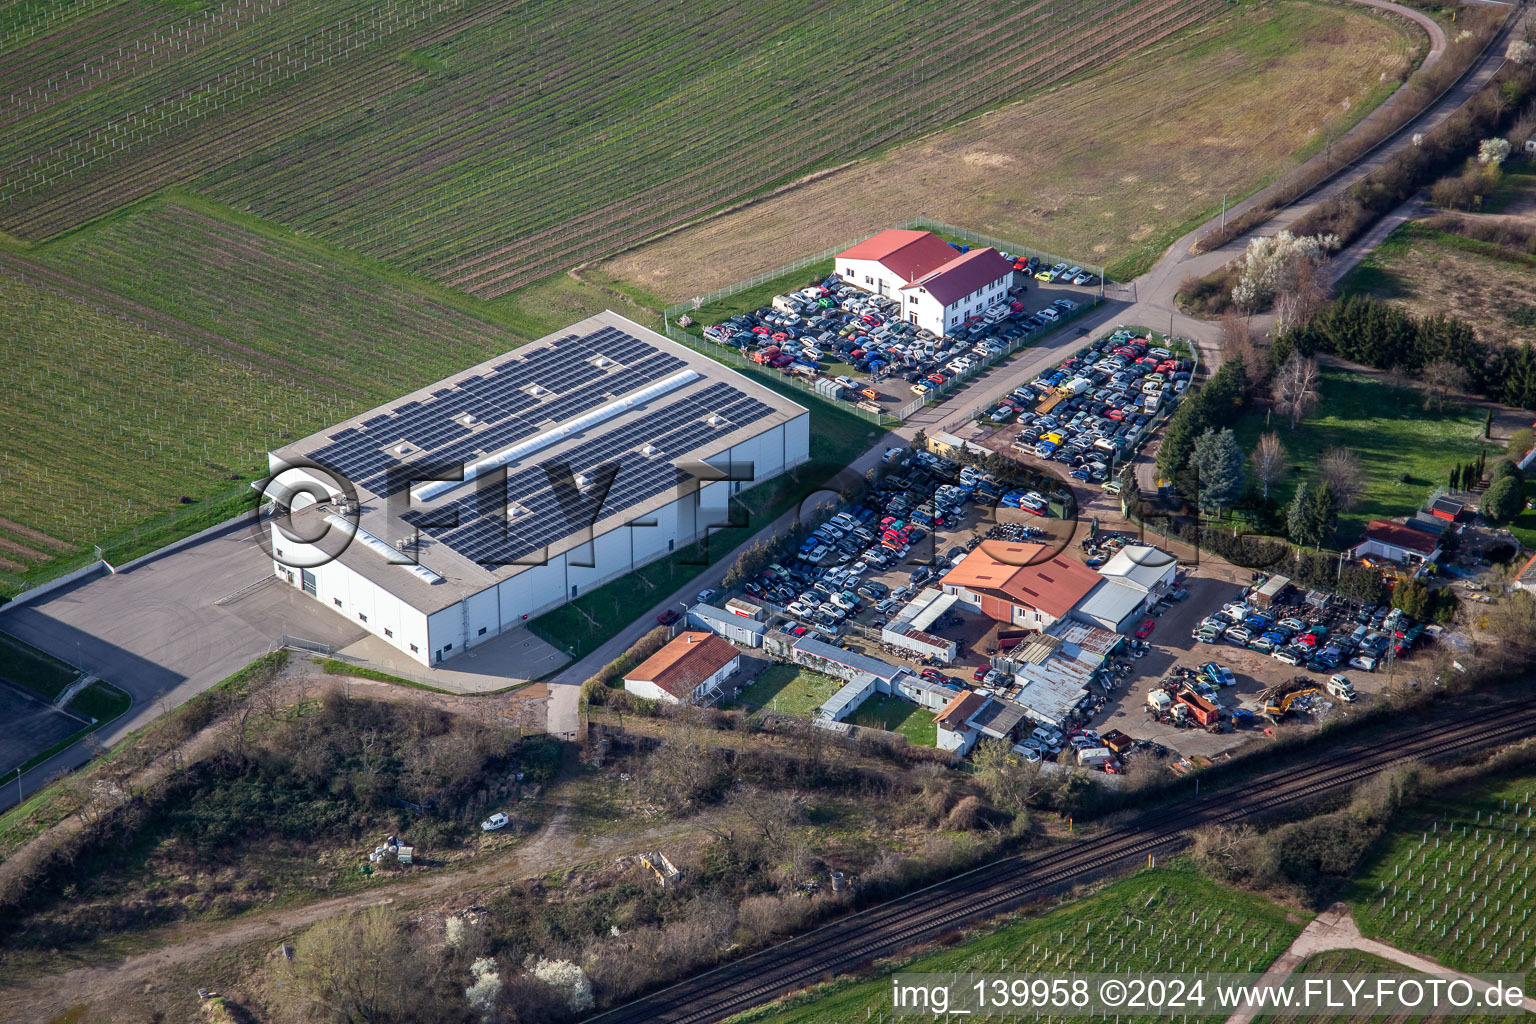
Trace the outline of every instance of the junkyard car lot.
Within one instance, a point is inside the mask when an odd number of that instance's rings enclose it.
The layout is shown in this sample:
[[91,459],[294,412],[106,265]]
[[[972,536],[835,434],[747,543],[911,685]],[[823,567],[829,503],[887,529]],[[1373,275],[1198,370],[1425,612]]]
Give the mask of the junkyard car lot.
[[[777,628],[799,637],[811,632],[838,643],[847,638],[868,650],[872,638],[848,627],[853,620],[874,633],[874,647],[879,648],[878,630],[900,606],[941,577],[946,569],[989,534],[999,532],[993,508],[1004,486],[988,473],[927,453],[894,448],[888,454],[886,476],[877,482],[859,503],[822,520],[803,541],[797,552],[762,571],[741,588],[749,599],[769,602],[789,619]],[[931,631],[963,643],[962,656],[989,625],[955,613],[934,624]],[[1021,539],[1040,534],[1040,528],[1021,522],[1006,526],[1009,537]],[[889,651],[898,660],[911,661],[911,656]]]
[[706,338],[738,348],[744,356],[782,373],[804,377],[828,398],[889,408],[910,402],[913,398],[947,390],[958,381],[973,376],[1007,353],[1010,346],[1048,332],[1088,301],[1080,295],[1031,295],[1027,286],[1018,285],[1010,292],[1009,299],[966,321],[957,331],[942,337],[900,319],[900,304],[890,297],[865,292],[833,274],[817,285],[775,297],[769,305],[704,328]]
[[980,442],[1027,462],[1057,463],[1081,483],[1107,483],[1112,468],[1147,439],[1187,391],[1194,367],[1191,359],[1153,344],[1146,331],[1122,326],[1021,385],[978,414],[978,423],[998,428]]
[[[1222,640],[1210,644],[1192,639],[1203,621],[1223,606],[1237,606],[1252,588],[1192,574],[1182,584],[1190,596],[1155,618],[1148,654],[1134,661],[1128,687],[1113,691],[1114,702],[1095,718],[1092,726],[1102,732],[1116,728],[1136,738],[1150,739],[1184,755],[1214,755],[1256,740],[1267,741],[1266,728],[1278,733],[1286,729],[1317,724],[1323,717],[1369,706],[1387,683],[1385,670],[1373,673],[1341,664],[1336,671],[1351,680],[1359,698],[1351,705],[1328,695],[1325,684],[1333,670],[1292,665],[1271,656],[1267,651]],[[1277,725],[1259,714],[1228,732],[1217,733],[1155,721],[1146,711],[1148,694],[1175,665],[1198,669],[1208,663],[1231,670],[1236,685],[1221,687],[1216,698],[1223,708],[1258,712],[1262,704],[1260,692],[1305,675],[1321,693],[1312,701],[1313,713],[1293,712]],[[1361,617],[1369,623],[1369,613],[1340,601],[1320,610],[1294,600],[1273,610],[1275,620],[1294,617],[1304,628],[1323,627],[1332,635],[1354,635]],[[1400,644],[1412,627],[1401,629]]]

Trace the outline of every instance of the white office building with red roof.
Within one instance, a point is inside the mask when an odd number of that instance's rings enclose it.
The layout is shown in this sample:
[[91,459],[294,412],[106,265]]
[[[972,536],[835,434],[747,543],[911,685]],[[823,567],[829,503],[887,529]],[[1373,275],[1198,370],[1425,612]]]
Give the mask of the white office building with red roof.
[[1014,271],[1011,263],[991,247],[961,253],[931,232],[890,228],[839,254],[834,261],[835,272],[853,286],[900,301],[902,319],[942,336],[963,325],[967,319],[1006,299]]

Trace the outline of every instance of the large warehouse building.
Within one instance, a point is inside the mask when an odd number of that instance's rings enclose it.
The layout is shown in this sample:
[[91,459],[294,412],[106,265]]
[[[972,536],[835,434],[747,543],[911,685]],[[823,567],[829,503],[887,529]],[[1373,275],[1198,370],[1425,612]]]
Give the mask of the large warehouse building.
[[[808,410],[751,380],[610,311],[604,312],[272,453],[270,460],[279,491],[311,482],[324,497],[319,501],[294,493],[292,519],[274,519],[272,534],[277,575],[427,666],[443,661],[699,538],[727,522],[729,496],[800,465],[808,456]],[[452,473],[405,470],[409,464],[462,467],[462,481],[435,479]],[[357,508],[340,499],[340,479],[355,487]]]

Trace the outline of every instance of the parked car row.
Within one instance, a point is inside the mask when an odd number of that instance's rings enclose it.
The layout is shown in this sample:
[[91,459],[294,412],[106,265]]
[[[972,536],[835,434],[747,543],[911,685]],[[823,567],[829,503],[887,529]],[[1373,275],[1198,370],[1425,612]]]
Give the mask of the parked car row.
[[1014,270],[1027,274],[1042,283],[1052,283],[1085,286],[1092,286],[1099,284],[1099,277],[1079,266],[1071,266],[1063,262],[1052,265],[1046,265],[1037,257],[1014,259]]
[[1141,441],[1155,416],[1170,411],[1189,387],[1194,363],[1122,327],[1010,393],[982,415],[990,421],[1001,424],[1013,420],[1019,428],[1011,447],[1036,457],[1071,465],[1074,479],[1103,483],[1108,480],[1110,465]]
[[799,636],[811,629],[831,638],[841,634],[844,623],[872,602],[879,615],[887,615],[966,553],[959,547],[910,572],[907,584],[892,589],[870,577],[901,565],[915,545],[927,540],[934,529],[963,520],[972,501],[997,501],[1000,486],[988,474],[929,453],[900,451],[885,461],[896,471],[874,484],[861,503],[831,516],[816,526],[804,539],[794,556],[764,570],[741,587],[747,596],[776,605],[802,624],[787,630]]
[[[773,298],[771,304],[705,328],[705,336],[740,349],[748,358],[786,373],[828,382],[825,393],[836,399],[877,401],[885,397],[875,385],[892,376],[904,379],[913,393],[922,394],[939,389],[1003,356],[1011,343],[1050,328],[1079,306],[1073,300],[1061,299],[1037,313],[1028,312],[1019,289],[1011,299],[971,318],[949,335],[941,336],[901,320],[899,303],[886,296],[867,293],[833,274],[817,285]],[[850,364],[856,373],[871,375],[870,382],[822,373],[824,365],[833,362]]]
[[1308,615],[1301,612],[1290,615],[1260,611],[1242,603],[1232,603],[1202,620],[1192,632],[1193,640],[1211,645],[1223,642],[1267,653],[1280,662],[1318,672],[1333,672],[1343,663],[1372,672],[1389,652],[1401,658],[1421,637],[1424,629],[1398,611],[1384,606],[1361,609],[1350,617]]

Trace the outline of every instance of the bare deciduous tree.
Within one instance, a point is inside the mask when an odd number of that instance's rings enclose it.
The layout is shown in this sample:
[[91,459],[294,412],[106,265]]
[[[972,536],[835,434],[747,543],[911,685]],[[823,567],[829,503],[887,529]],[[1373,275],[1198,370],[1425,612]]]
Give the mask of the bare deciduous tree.
[[1248,318],[1229,312],[1221,319],[1222,349],[1225,361],[1242,361],[1250,380],[1260,380],[1265,374],[1268,365]]
[[1322,477],[1331,487],[1339,509],[1347,510],[1359,501],[1363,488],[1361,462],[1358,455],[1352,450],[1341,448],[1333,448],[1323,454],[1319,461],[1319,469]]
[[741,811],[759,832],[764,843],[775,851],[782,849],[792,830],[804,820],[805,802],[799,792],[794,790],[766,789],[756,786],[746,786],[732,793],[732,805]]
[[1016,765],[1009,744],[1000,740],[984,740],[974,749],[972,757],[978,779],[998,806],[1016,814],[1026,812],[1029,802],[1042,788],[1045,782],[1039,761],[1031,764],[1018,757]]
[[1315,359],[1302,357],[1299,353],[1293,353],[1283,366],[1279,368],[1271,382],[1271,393],[1275,408],[1290,421],[1293,430],[1306,415],[1318,404],[1321,373]]
[[1319,263],[1305,259],[1296,265],[1294,279],[1277,296],[1275,306],[1277,316],[1276,330],[1282,332],[1308,322],[1327,300],[1328,291]]
[[1463,367],[1450,360],[1442,358],[1430,361],[1421,369],[1421,379],[1427,387],[1425,402],[1426,410],[1434,403],[1438,411],[1443,411],[1445,401],[1451,391],[1463,391],[1469,383],[1469,375]]
[[1259,438],[1251,457],[1254,479],[1261,484],[1263,496],[1267,499],[1270,486],[1282,478],[1289,466],[1287,452],[1278,435],[1273,432],[1267,432]]

